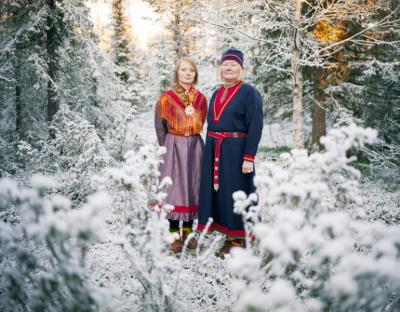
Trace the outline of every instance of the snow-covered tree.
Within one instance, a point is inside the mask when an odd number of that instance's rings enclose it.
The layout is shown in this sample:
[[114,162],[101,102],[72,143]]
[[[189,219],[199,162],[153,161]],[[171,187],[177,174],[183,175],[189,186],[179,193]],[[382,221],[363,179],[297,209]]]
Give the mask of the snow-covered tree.
[[169,40],[171,40],[173,44],[172,50],[174,57],[173,61],[175,62],[180,58],[187,56],[195,49],[195,42],[193,36],[193,29],[195,25],[195,20],[191,18],[190,10],[195,1],[189,0],[171,0],[167,1],[151,0],[145,0],[151,4],[155,11],[161,15],[161,20],[165,25],[165,29],[167,32]]
[[[55,128],[48,126],[48,112],[52,119],[65,124],[71,121],[60,121],[56,113],[61,105],[68,105],[71,110],[94,126],[98,136],[113,157],[122,158],[121,151],[125,138],[127,121],[132,118],[134,111],[131,103],[139,100],[131,90],[141,90],[130,80],[129,88],[113,75],[119,68],[100,51],[97,40],[92,31],[92,24],[88,16],[88,9],[83,1],[67,1],[55,1],[52,9],[43,1],[30,2],[26,5],[21,2],[9,1],[1,4],[2,13],[6,18],[1,20],[2,25],[0,54],[2,79],[0,84],[1,100],[1,156],[2,161],[1,166],[2,174],[16,173],[20,171],[29,172],[29,162],[18,163],[17,155],[21,155],[22,150],[29,149],[44,154],[48,153],[47,145],[48,131]],[[47,44],[53,45],[46,34],[51,28],[56,43],[52,46],[54,57],[48,55],[45,48]],[[41,168],[52,173],[55,163],[42,164]],[[51,137],[59,142],[64,141],[53,132]],[[50,103],[54,110],[49,112],[47,103]],[[23,149],[18,151],[18,146],[24,146]],[[48,75],[51,66],[52,75]],[[65,132],[58,132],[60,137]]]
[[394,0],[386,8],[379,10],[377,15],[363,21],[364,24],[376,24],[384,17],[392,14],[395,21],[390,21],[390,29],[378,28],[371,29],[355,42],[351,42],[345,45],[345,49],[341,54],[342,83],[337,80],[327,86],[325,90],[329,97],[335,99],[332,104],[334,108],[334,123],[343,124],[339,110],[345,110],[358,119],[360,124],[377,129],[381,140],[379,144],[363,149],[372,165],[373,173],[390,181],[398,181],[400,167],[398,161],[400,140],[398,134],[400,120],[399,109],[399,91],[400,68],[398,60],[400,53],[400,45],[398,41],[400,37],[399,25],[400,9]]
[[156,99],[161,93],[165,91],[172,86],[173,82],[174,59],[173,50],[173,43],[170,42],[167,36],[160,35],[151,42],[148,53],[152,62],[148,62],[145,66],[148,74],[147,78],[149,83],[147,85],[154,103]]
[[[335,66],[334,58],[348,43],[359,44],[364,35],[374,29],[395,33],[399,27],[395,14],[398,5],[392,4],[387,0],[381,0],[369,2],[340,0],[330,1],[305,1],[297,0],[279,1],[270,0],[266,1],[244,1],[239,4],[231,3],[241,12],[235,16],[242,22],[242,26],[235,26],[235,21],[208,21],[219,26],[222,32],[226,29],[234,29],[240,34],[254,40],[250,45],[253,67],[254,79],[262,91],[267,92],[269,104],[276,107],[273,111],[282,113],[293,112],[293,145],[300,148],[303,144],[303,102],[313,105],[316,99],[313,95],[314,77],[315,70]],[[386,8],[393,5],[394,13],[389,13]],[[391,44],[388,40],[381,40],[380,44]],[[285,103],[291,103],[289,108],[281,107]],[[289,102],[287,94],[291,94]],[[356,24],[358,27],[349,27]]]
[[116,65],[116,76],[120,78],[127,91],[125,96],[121,96],[121,99],[130,102],[132,106],[142,105],[144,89],[144,76],[142,72],[143,64],[142,65],[143,57],[140,56],[144,53],[137,47],[137,40],[133,33],[132,26],[129,22],[126,14],[127,4],[125,0],[114,0],[112,3],[112,12],[111,17],[112,19],[111,28],[113,32],[111,39],[111,48],[110,53]]
[[112,3],[112,13],[113,25],[112,23],[113,34],[112,38],[113,40],[112,45],[115,52],[115,64],[119,66],[121,70],[117,75],[122,81],[126,83],[129,79],[129,75],[127,66],[129,61],[129,34],[128,30],[129,30],[127,19],[123,12],[127,9],[124,6],[124,0],[114,0]]

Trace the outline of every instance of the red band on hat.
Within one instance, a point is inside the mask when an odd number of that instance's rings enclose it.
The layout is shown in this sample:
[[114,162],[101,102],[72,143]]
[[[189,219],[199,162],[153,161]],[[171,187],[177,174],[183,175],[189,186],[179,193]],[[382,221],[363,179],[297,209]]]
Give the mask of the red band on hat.
[[239,56],[238,56],[234,54],[227,54],[223,55],[221,62],[222,62],[228,57],[232,57],[236,58],[239,62],[239,63],[242,67],[243,61]]

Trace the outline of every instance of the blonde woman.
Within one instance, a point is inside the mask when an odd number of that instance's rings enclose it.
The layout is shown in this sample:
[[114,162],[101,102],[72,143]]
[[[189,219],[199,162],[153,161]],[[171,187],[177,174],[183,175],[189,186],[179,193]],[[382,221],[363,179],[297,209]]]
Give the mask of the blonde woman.
[[[164,161],[160,168],[161,178],[167,176],[171,177],[173,184],[167,191],[166,203],[175,206],[174,210],[168,214],[171,235],[175,238],[170,247],[174,253],[180,252],[187,237],[192,232],[193,220],[198,218],[200,175],[204,143],[200,135],[207,113],[207,101],[205,96],[195,88],[198,78],[198,70],[194,61],[186,57],[177,62],[174,74],[174,80],[175,86],[161,95],[156,105],[155,116],[155,128],[159,144],[166,147],[167,151],[164,157]],[[192,249],[196,248],[197,242],[193,237],[188,243],[188,248]],[[183,221],[182,238],[180,234],[179,221]]]
[[263,117],[262,100],[259,92],[252,86],[243,81],[243,53],[235,49],[229,49],[222,54],[219,75],[224,82],[212,96],[207,117],[208,128],[202,167],[200,193],[199,230],[204,229],[209,217],[214,218],[210,229],[220,231],[226,235],[226,240],[221,252],[227,254],[232,246],[245,246],[245,232],[241,216],[233,212],[233,192],[241,190],[248,194],[256,191],[253,183],[255,158],[263,127]]

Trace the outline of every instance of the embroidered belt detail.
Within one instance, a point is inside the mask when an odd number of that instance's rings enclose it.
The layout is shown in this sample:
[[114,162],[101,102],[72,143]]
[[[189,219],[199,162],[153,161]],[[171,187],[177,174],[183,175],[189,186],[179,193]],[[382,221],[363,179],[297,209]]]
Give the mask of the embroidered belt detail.
[[199,133],[183,133],[172,129],[168,129],[168,133],[174,134],[175,135],[186,136],[199,135]]
[[219,167],[221,152],[221,147],[222,141],[226,138],[238,138],[245,137],[247,134],[243,132],[208,132],[207,135],[209,136],[217,139],[215,151],[214,163],[213,178],[213,186],[215,191],[218,191],[219,187]]

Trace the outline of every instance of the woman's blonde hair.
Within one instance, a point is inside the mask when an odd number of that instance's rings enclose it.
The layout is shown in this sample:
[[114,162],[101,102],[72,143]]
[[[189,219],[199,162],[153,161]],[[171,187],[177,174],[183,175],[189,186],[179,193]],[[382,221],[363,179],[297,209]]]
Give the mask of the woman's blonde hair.
[[187,58],[180,58],[176,63],[174,73],[174,83],[178,85],[179,83],[178,73],[180,65],[183,63],[181,62],[186,62],[188,63],[194,68],[195,72],[195,76],[193,84],[196,85],[198,81],[198,70],[196,64],[193,59]]
[[[218,79],[222,81],[224,80],[222,76],[222,65],[221,67],[222,63],[219,67],[218,72]],[[238,79],[238,80],[242,80],[244,76],[244,71],[242,67],[240,67],[240,73]]]

